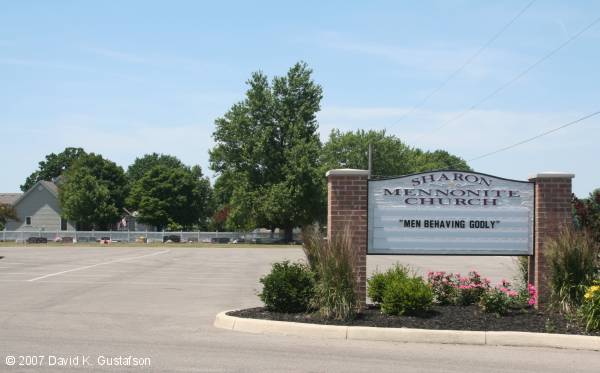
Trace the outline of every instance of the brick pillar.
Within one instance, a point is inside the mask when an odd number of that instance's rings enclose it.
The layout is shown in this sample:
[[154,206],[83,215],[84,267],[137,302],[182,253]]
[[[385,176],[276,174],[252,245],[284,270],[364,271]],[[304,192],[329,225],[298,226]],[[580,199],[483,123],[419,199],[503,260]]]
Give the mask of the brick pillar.
[[572,224],[571,195],[572,179],[575,175],[566,173],[546,172],[531,176],[528,180],[535,182],[535,224],[534,247],[534,256],[529,257],[529,280],[538,290],[538,307],[542,307],[548,303],[550,290],[547,283],[548,279],[548,265],[545,251],[545,247],[549,240],[557,237],[563,227]]
[[359,303],[359,307],[364,308],[366,301],[366,269],[367,235],[368,222],[367,218],[368,204],[368,171],[352,169],[337,169],[326,172],[328,187],[328,201],[327,234],[331,239],[335,234],[343,232],[349,226],[352,237],[353,248],[356,252],[358,260],[357,276]]

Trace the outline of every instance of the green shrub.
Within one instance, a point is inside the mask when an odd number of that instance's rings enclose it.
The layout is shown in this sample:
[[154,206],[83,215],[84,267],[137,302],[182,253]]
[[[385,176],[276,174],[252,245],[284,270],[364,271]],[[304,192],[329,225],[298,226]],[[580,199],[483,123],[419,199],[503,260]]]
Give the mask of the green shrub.
[[367,291],[368,297],[375,303],[382,303],[387,277],[384,273],[375,273],[367,280],[367,286],[368,284]]
[[431,307],[433,300],[433,294],[431,288],[419,277],[394,277],[386,284],[381,305],[382,312],[389,315],[395,315],[414,314],[426,311]]
[[581,305],[586,288],[590,286],[597,274],[599,262],[598,256],[600,251],[598,243],[594,241],[589,233],[582,231],[577,231],[571,228],[563,230],[557,238],[549,242],[547,248],[548,252],[551,301],[554,306],[566,312],[571,312],[575,310]]
[[498,288],[491,288],[482,295],[480,299],[479,305],[482,310],[487,313],[493,313],[498,316],[505,315],[509,311],[510,307],[513,302],[513,298],[507,292],[502,290]]
[[262,277],[260,281],[263,285],[263,289],[259,296],[264,303],[267,309],[273,311],[290,313],[307,311],[314,293],[314,281],[312,272],[304,265],[300,263],[291,263],[287,261],[272,264],[272,271],[267,275]]
[[584,295],[583,299],[583,303],[579,311],[585,326],[586,331],[600,331],[600,283],[596,283],[598,284],[588,287]]
[[315,272],[316,283],[314,296],[312,304],[323,317],[341,320],[352,319],[356,314],[358,303],[356,275],[353,268],[357,268],[357,256],[353,248],[351,233],[348,228],[327,241],[323,240],[317,229],[313,228],[304,229],[303,236],[305,241],[304,248],[310,268]]
[[397,278],[402,279],[407,277],[409,272],[409,268],[396,263],[394,266],[383,273],[377,273],[373,274],[371,278],[367,281],[368,285],[368,290],[367,288],[368,295],[371,300],[376,303],[382,303],[386,285],[390,283],[392,280]]

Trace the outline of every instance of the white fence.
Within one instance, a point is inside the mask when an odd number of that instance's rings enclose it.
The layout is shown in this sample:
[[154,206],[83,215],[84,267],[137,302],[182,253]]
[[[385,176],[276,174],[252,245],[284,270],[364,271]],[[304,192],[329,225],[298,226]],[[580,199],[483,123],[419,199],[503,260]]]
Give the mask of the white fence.
[[[277,243],[282,242],[283,234],[272,234],[269,232],[251,232],[247,233],[241,232],[173,232],[119,231],[0,231],[0,241],[5,242],[28,243],[59,242],[100,242],[105,241],[115,243],[160,243],[170,241],[170,242],[231,243]],[[300,240],[300,234],[296,234],[293,239]]]

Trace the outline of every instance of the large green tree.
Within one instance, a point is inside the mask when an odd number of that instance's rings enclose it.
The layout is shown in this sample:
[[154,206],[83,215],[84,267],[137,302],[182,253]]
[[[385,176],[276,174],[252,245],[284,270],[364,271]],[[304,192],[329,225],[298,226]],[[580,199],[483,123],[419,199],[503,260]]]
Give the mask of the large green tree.
[[328,141],[324,144],[322,152],[322,163],[323,171],[338,168],[345,168],[368,169],[368,152],[369,144],[372,144],[372,175],[381,176],[396,176],[413,173],[442,169],[471,170],[466,162],[460,158],[442,150],[437,150],[433,152],[425,151],[408,146],[396,136],[387,134],[384,130],[377,131],[373,130],[366,131],[362,130],[343,132],[336,129],[330,133]]
[[203,176],[199,166],[188,168],[182,164],[176,167],[168,167],[162,164],[157,164],[144,173],[142,177],[133,182],[127,204],[136,210],[139,215],[139,221],[156,226],[160,229],[169,228],[187,228],[203,226],[207,220],[211,188],[209,180]]
[[99,230],[106,230],[117,221],[120,215],[120,210],[111,197],[111,193],[106,184],[96,177],[91,174],[87,169],[81,168],[72,170],[68,174],[68,181],[63,184],[60,190],[61,202],[63,216],[72,221],[77,221],[77,229],[84,230],[96,229]]
[[136,158],[134,162],[128,167],[126,174],[131,183],[142,178],[149,170],[158,165],[162,165],[168,168],[176,168],[184,166],[182,162],[177,157],[170,155],[154,153],[146,154],[144,156]]
[[21,190],[24,192],[30,189],[36,182],[44,180],[49,181],[56,177],[60,176],[77,160],[86,153],[82,148],[68,147],[62,152],[57,154],[53,153],[46,156],[44,160],[39,162],[39,168],[30,175],[27,178],[24,184],[20,186]]
[[127,182],[124,171],[121,167],[97,154],[91,153],[79,157],[65,173],[59,193],[63,216],[68,219],[77,222],[79,229],[97,229],[104,230],[119,220],[128,190]]
[[587,198],[578,199],[574,194],[572,204],[575,223],[577,227],[589,230],[596,241],[600,242],[600,189],[596,189],[591,192]]
[[267,76],[260,72],[255,72],[247,83],[249,87],[244,100],[233,105],[225,115],[215,121],[216,129],[213,134],[216,145],[210,152],[210,166],[219,176],[219,195],[228,197],[228,226],[232,228],[251,229],[256,227],[281,228],[286,232],[286,239],[291,240],[293,228],[315,221],[322,214],[323,205],[309,202],[321,200],[323,179],[319,167],[320,141],[317,132],[318,126],[316,114],[320,109],[323,89],[311,79],[312,72],[305,63],[296,63],[283,77],[275,77],[270,85]]

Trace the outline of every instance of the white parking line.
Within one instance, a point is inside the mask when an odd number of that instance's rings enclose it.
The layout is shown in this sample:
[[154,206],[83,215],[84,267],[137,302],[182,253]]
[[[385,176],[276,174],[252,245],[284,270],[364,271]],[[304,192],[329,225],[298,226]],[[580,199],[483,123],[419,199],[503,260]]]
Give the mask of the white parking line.
[[100,263],[92,265],[80,267],[72,269],[54,273],[45,275],[31,279],[26,281],[31,282],[37,281],[42,279],[59,275],[66,273],[83,270],[86,269],[109,264],[137,259],[154,256],[166,253],[171,250],[165,250],[158,252],[154,253],[145,255],[114,260]]

